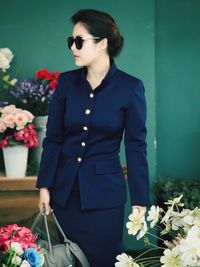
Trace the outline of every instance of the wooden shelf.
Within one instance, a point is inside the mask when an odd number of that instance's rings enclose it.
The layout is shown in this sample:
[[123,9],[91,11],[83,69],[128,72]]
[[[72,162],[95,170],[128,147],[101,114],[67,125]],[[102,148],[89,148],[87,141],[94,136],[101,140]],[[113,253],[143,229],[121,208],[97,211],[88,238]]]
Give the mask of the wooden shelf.
[[29,176],[22,178],[10,178],[0,175],[0,226],[10,223],[17,223],[24,220],[28,223],[31,219],[34,214],[37,214],[38,210],[39,190],[35,187],[36,181],[36,176]]
[[29,177],[20,178],[16,178],[0,177],[0,192],[5,191],[32,191],[39,190],[35,187],[36,181],[36,177],[34,176],[27,176]]

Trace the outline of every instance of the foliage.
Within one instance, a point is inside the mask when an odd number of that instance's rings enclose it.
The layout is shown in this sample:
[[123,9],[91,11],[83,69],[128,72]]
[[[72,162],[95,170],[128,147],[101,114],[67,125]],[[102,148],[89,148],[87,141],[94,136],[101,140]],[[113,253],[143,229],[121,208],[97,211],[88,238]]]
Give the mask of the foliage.
[[189,179],[191,178],[186,179],[180,178],[175,178],[177,179],[159,177],[155,183],[154,182],[153,191],[156,196],[158,204],[159,205],[168,199],[172,199],[178,195],[184,194],[184,203],[186,208],[194,209],[196,206],[200,207],[200,180],[198,179]]

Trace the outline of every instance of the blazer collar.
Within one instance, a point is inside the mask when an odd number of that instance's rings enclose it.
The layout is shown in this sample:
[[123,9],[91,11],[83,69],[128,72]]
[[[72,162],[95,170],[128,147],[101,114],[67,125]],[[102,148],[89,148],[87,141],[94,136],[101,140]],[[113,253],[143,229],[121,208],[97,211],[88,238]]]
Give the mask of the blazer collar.
[[[116,73],[117,72],[117,68],[115,63],[113,59],[111,59],[110,62],[110,68],[108,72],[102,81],[100,85],[96,88],[95,89],[94,91],[99,90],[99,89],[103,87],[101,86],[107,84]],[[87,68],[85,67],[83,67],[81,71],[81,79],[83,83],[85,83],[89,84],[89,83],[86,78],[87,74]]]

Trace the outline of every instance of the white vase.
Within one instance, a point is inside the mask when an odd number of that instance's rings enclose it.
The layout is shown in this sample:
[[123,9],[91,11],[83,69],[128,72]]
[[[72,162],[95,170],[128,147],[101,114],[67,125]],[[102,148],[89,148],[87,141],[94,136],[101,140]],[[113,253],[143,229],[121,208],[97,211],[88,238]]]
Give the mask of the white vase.
[[3,149],[3,155],[5,167],[6,177],[11,178],[22,178],[26,176],[26,172],[28,155],[28,148],[22,145],[17,145],[19,146],[15,146],[4,148]]
[[34,122],[38,130],[37,132],[38,134],[39,146],[34,148],[32,152],[33,152],[33,157],[37,164],[39,164],[41,159],[42,149],[42,143],[44,138],[46,134],[46,127],[48,116],[38,116],[34,118]]

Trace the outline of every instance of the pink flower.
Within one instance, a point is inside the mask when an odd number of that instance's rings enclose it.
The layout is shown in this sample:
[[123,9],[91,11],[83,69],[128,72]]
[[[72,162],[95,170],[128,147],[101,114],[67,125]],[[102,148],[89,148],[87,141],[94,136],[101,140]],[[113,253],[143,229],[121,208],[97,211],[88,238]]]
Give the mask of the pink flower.
[[27,116],[22,112],[24,111],[17,113],[15,116],[15,122],[17,127],[15,128],[18,130],[23,129],[25,125],[26,125],[28,121]]
[[9,105],[1,109],[1,112],[4,114],[9,114],[14,113],[16,108],[15,105]]
[[3,133],[6,129],[7,128],[4,122],[3,123],[3,119],[0,118],[0,133]]
[[[2,109],[0,109],[0,133],[2,133],[0,136],[0,148],[5,148],[9,146],[11,141],[13,140],[17,141],[21,144],[25,145],[25,146],[30,148],[33,147],[38,146],[39,143],[35,125],[31,123],[34,117],[32,113],[26,110],[19,109],[17,108],[13,108],[15,107],[13,104]],[[5,113],[8,112],[8,111],[13,113]],[[4,113],[1,113],[3,109]],[[9,128],[11,129],[6,129]]]
[[32,122],[34,117],[32,113],[27,110],[23,110],[23,112],[27,117],[28,122],[31,123]]
[[13,114],[4,114],[2,117],[3,123],[8,127],[13,129],[15,125],[15,118]]

